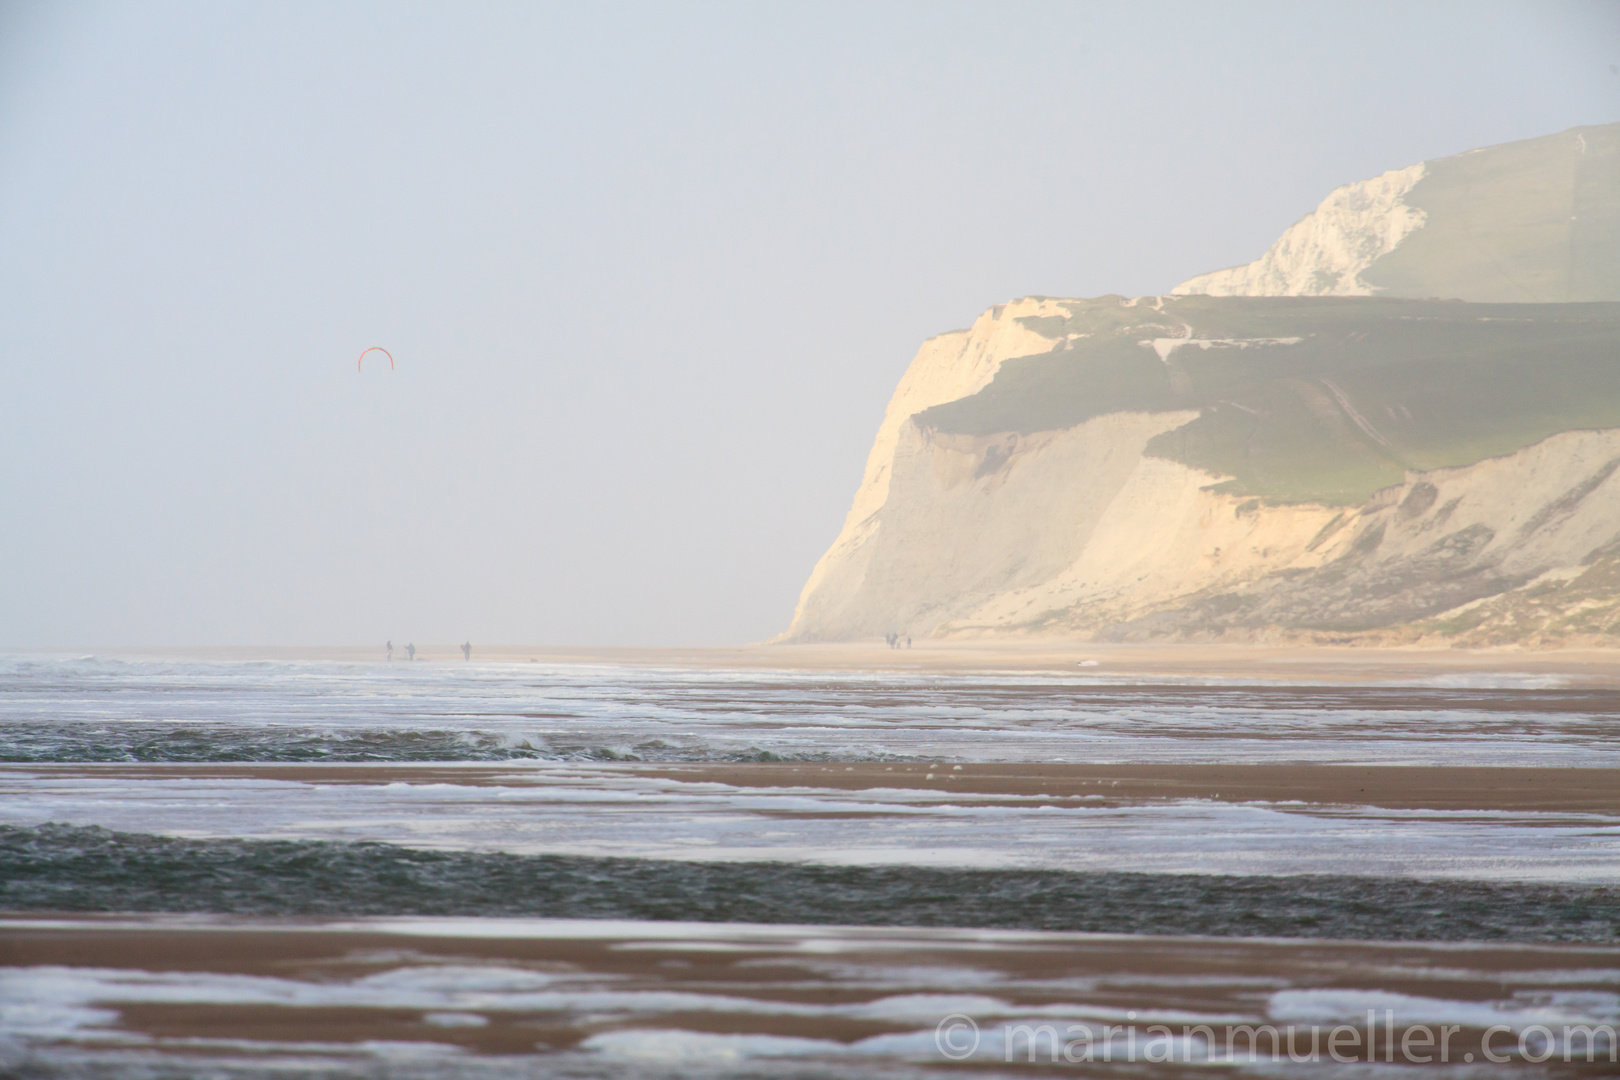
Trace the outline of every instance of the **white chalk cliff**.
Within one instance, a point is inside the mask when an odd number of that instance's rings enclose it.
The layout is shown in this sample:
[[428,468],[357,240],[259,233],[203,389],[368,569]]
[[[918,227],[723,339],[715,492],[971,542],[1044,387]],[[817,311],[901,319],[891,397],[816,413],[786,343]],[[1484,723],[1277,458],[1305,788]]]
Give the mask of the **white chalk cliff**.
[[1201,275],[1174,287],[1173,295],[1197,294],[1219,296],[1373,296],[1373,289],[1360,275],[1424,224],[1427,214],[1402,200],[1425,173],[1425,165],[1419,164],[1336,189],[1311,213],[1290,228],[1261,258],[1249,264]]
[[[970,326],[926,341],[896,387],[842,531],[811,573],[783,641],[867,639],[893,632],[922,636],[1052,636],[1127,640],[1420,641],[1504,644],[1612,643],[1620,633],[1620,301],[1620,248],[1594,249],[1620,219],[1620,124],[1525,143],[1404,169],[1336,190],[1255,263],[1194,278],[1168,297],[1077,300],[1029,297],[987,310]],[[1463,235],[1467,197],[1487,208],[1532,189],[1560,206],[1519,209],[1516,237]],[[1471,251],[1519,252],[1521,268],[1468,266]],[[1428,300],[1474,282],[1487,304]],[[1534,226],[1565,212],[1562,234]],[[1429,229],[1440,238],[1412,255],[1411,245]],[[1561,266],[1546,251],[1562,242]]]
[[1027,315],[1052,315],[1057,309],[1041,300],[1026,300],[996,307],[980,316],[970,329],[947,332],[925,341],[895,389],[867,460],[862,480],[838,538],[813,569],[802,593],[795,625],[799,624],[806,599],[819,593],[827,574],[844,569],[860,552],[878,525],[878,515],[887,502],[901,435],[913,416],[930,407],[968,396],[990,383],[1004,358],[1047,350],[1051,344],[1017,320]]

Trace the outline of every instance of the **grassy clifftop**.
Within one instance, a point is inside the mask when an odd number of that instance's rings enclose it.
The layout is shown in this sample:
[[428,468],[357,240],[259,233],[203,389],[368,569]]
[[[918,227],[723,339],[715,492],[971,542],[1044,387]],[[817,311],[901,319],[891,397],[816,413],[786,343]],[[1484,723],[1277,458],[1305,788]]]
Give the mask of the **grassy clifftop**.
[[1425,174],[1403,201],[1425,215],[1425,223],[1361,275],[1361,279],[1382,295],[1460,297],[1472,300],[1528,302],[1605,300],[1620,296],[1620,124],[1607,124],[1486,148],[1426,163]]
[[1068,315],[1025,320],[1030,329],[1053,341],[1052,351],[1005,361],[992,382],[977,394],[920,412],[917,423],[940,432],[973,435],[1061,430],[1110,412],[1198,409],[1199,418],[1150,442],[1148,453],[1232,478],[1223,489],[1279,503],[1358,504],[1378,489],[1402,482],[1406,470],[1465,465],[1518,450],[1564,430],[1620,428],[1620,302],[1561,304],[1477,304],[1373,298],[1216,297],[1188,296],[1129,301],[1116,297],[1061,302]]

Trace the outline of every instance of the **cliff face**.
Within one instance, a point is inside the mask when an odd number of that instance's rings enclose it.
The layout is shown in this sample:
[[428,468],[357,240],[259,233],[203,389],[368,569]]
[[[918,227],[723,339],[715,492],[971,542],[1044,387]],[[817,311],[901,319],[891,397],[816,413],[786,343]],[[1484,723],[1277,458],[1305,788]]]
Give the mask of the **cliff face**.
[[990,309],[970,327],[925,342],[892,398],[844,527],[807,582],[785,640],[848,640],[885,635],[1044,635],[1125,640],[1431,641],[1486,644],[1620,641],[1620,125],[1606,125],[1441,159],[1338,189],[1253,264],[1197,277],[1163,298],[1025,299]]
[[877,514],[887,501],[901,432],[913,415],[935,405],[969,396],[989,383],[1005,358],[1047,350],[1051,343],[1027,326],[1024,320],[1050,317],[1060,310],[1049,302],[1035,298],[998,306],[980,316],[970,329],[947,332],[925,341],[903,376],[885,412],[858,489],[839,536],[815,566],[803,590],[793,624],[796,629],[805,618],[805,604],[818,595],[833,595],[825,591],[827,575],[837,573],[847,588],[848,566],[862,564],[861,553],[877,526]]
[[1268,507],[1208,490],[1206,476],[1173,463],[1144,457],[1070,567],[1037,587],[1009,593],[934,628],[934,633],[1076,634],[1114,640],[1264,638],[1321,641],[1448,639],[1477,645],[1611,639],[1620,632],[1620,431],[1563,433],[1507,456],[1456,469],[1417,472],[1355,507]]
[[[1114,639],[1563,640],[1619,633],[1620,474],[1620,305],[1476,305],[1372,299],[1116,298],[1023,301],[991,310],[970,331],[925,345],[903,384],[913,395],[891,413],[846,528],[805,589],[787,640],[848,640],[898,632],[925,635],[1058,635]],[[938,367],[969,356],[972,392],[913,412],[919,386],[950,388]]]

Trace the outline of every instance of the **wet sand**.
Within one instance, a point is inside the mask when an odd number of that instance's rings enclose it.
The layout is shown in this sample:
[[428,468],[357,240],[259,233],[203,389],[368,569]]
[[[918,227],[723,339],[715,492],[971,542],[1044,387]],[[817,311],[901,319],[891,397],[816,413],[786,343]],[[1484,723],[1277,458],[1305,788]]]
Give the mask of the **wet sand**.
[[1391,810],[1494,811],[1620,815],[1620,770],[1605,768],[1373,766],[1302,764],[1189,765],[1169,763],[1112,764],[974,763],[961,764],[779,763],[626,764],[522,762],[497,764],[46,764],[0,765],[0,775],[111,780],[258,780],[320,785],[447,784],[472,787],[533,785],[554,776],[648,777],[685,784],[764,789],[798,788],[850,792],[885,790],[931,791],[971,804],[976,796],[1014,796],[1035,800],[1100,799],[1103,806],[1158,800],[1205,800],[1232,803],[1294,803],[1330,806],[1365,806]]
[[[1379,1010],[1374,1057],[1410,1027],[1455,1022],[1457,1058],[1478,1041],[1482,1015],[1527,1024],[1529,1003],[1565,1002],[1559,1014],[1572,1023],[1620,990],[1620,948],[1381,944],[960,931],[522,920],[388,919],[349,921],[82,917],[0,920],[0,958],[14,992],[30,979],[47,998],[66,973],[83,972],[72,993],[109,1013],[34,1044],[47,1061],[55,1048],[114,1059],[122,1045],[197,1056],[235,1039],[234,1052],[270,1063],[280,1054],[361,1053],[373,1042],[458,1048],[476,1055],[519,1055],[534,1069],[552,1060],[604,1065],[602,1075],[637,1075],[636,1061],[614,1065],[615,1045],[682,1047],[682,1039],[710,1037],[818,1040],[826,1055],[859,1051],[840,1060],[847,1076],[910,1063],[921,1076],[949,1063],[933,1047],[934,1026],[949,1013],[971,1016],[989,1038],[1013,1022],[1212,1024],[1219,1039],[1223,1024],[1365,1023],[1366,1009]],[[806,1069],[819,1055],[800,1053],[786,1072],[774,1072],[767,1052],[748,1075],[823,1075]],[[1610,1075],[1611,1064],[1558,1065],[1558,1075]],[[208,981],[235,976],[229,1000],[207,1001]],[[1006,1055],[991,1041],[989,1062],[1005,1068]],[[1147,1075],[1182,1075],[1173,1065]],[[1381,1009],[1397,1007],[1386,1030]]]
[[751,787],[799,786],[851,790],[881,787],[944,789],[953,793],[1063,798],[1102,796],[1106,800],[1202,799],[1229,802],[1299,803],[1372,806],[1386,809],[1491,810],[1620,814],[1620,773],[1613,769],[1478,767],[1442,768],[1416,766],[1099,764],[1095,765],[1045,764],[883,765],[879,764],[833,765],[784,763],[759,765],[684,765],[640,768],[640,772],[688,782],[712,782]]

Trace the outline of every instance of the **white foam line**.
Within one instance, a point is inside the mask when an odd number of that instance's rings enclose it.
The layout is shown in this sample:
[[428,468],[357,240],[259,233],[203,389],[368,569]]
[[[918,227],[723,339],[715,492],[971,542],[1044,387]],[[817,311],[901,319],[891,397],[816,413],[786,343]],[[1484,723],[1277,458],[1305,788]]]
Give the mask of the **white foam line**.
[[0,775],[0,820],[26,826],[51,821],[204,839],[369,840],[435,850],[644,857],[710,861],[795,861],[833,865],[903,865],[943,867],[1105,869],[1179,873],[1359,873],[1402,877],[1590,881],[1620,881],[1620,822],[1613,815],[1508,811],[1408,810],[1193,800],[1135,801],[963,795],[940,789],[849,791],[809,788],[763,789],[691,784],[656,776],[587,772],[511,787],[441,783],[314,786],[270,779],[143,779]]

